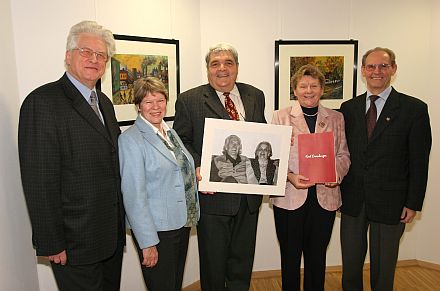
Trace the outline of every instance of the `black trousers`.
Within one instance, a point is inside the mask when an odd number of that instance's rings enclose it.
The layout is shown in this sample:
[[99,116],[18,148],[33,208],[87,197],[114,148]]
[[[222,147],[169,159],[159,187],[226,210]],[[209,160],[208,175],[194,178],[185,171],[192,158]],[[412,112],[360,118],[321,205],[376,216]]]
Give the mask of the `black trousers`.
[[118,243],[117,249],[111,257],[97,263],[85,265],[70,265],[68,264],[63,266],[59,264],[51,263],[52,268],[57,284],[59,290],[62,291],[116,291],[120,290],[121,270],[124,245],[121,239]]
[[405,228],[405,223],[400,223],[393,225],[389,225],[371,221],[366,217],[365,206],[363,206],[359,216],[355,217],[344,214],[341,217],[341,228],[340,232],[343,269],[342,280],[342,284],[343,290],[350,291],[363,291],[363,267],[368,246],[367,239],[368,228],[369,230],[370,268],[370,280],[371,290],[376,291],[392,291],[393,287],[395,270],[398,257],[399,247],[400,240]]
[[274,212],[276,231],[280,247],[281,257],[282,287],[282,291],[299,291],[301,279],[300,272],[302,254],[304,257],[304,291],[315,291],[324,290],[327,247],[331,237],[336,211],[328,211],[322,208],[317,201],[316,192],[309,191],[306,201],[301,207],[295,210],[287,210],[274,206]]
[[239,211],[235,216],[230,216],[214,215],[202,213],[197,227],[198,233],[200,272],[201,290],[206,291],[212,290],[219,291],[227,290],[230,291],[248,291],[250,283],[254,257],[255,249],[256,232],[259,212],[249,213],[246,195],[242,195]]
[[[168,231],[159,231],[158,235],[160,242],[156,246],[158,253],[158,263],[152,268],[141,265],[142,274],[146,285],[149,291],[180,291],[182,288],[182,284],[185,265],[187,254],[190,232],[191,228],[187,227],[183,227],[179,229]],[[143,260],[143,254],[133,233],[132,233],[135,244],[138,251],[138,255],[141,263]]]

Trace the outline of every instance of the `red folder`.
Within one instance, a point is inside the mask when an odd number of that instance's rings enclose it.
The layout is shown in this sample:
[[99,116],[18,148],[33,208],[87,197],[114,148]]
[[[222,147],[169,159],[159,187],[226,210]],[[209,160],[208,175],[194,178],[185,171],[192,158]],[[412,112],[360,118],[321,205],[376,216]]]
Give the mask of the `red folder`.
[[334,141],[333,132],[323,132],[325,133],[303,134],[299,134],[298,139],[299,174],[309,178],[311,183],[315,183],[336,182],[336,168],[335,164]]

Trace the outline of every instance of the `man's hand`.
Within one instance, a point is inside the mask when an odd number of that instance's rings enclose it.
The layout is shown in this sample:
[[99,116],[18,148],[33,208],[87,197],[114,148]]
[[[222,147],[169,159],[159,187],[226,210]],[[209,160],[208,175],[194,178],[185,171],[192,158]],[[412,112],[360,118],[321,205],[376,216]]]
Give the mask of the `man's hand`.
[[63,251],[55,255],[52,255],[47,257],[49,260],[50,261],[56,264],[58,264],[65,265],[67,262],[67,257],[66,250],[63,250]]
[[[198,182],[202,180],[202,177],[200,173],[200,167],[198,167],[194,170],[196,170],[196,178]],[[200,191],[200,193],[208,195],[213,195],[215,192]]]
[[234,176],[234,171],[232,163],[224,162],[218,162],[217,166],[219,170],[218,175],[219,177],[223,179],[227,177]]
[[403,208],[402,213],[400,218],[401,218],[400,222],[405,223],[411,223],[415,217],[417,213],[417,212],[411,209],[404,207]]

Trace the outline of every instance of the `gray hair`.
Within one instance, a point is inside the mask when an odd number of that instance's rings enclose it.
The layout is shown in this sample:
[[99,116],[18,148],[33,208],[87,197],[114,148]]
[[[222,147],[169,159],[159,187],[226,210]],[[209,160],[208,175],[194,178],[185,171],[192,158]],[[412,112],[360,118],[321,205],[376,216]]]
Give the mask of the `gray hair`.
[[365,66],[366,64],[366,59],[368,56],[370,54],[374,52],[379,51],[385,52],[389,56],[391,64],[393,67],[396,63],[396,56],[394,52],[391,49],[387,48],[380,47],[376,47],[374,48],[369,50],[363,55],[362,60],[362,66]]
[[71,27],[68,37],[67,36],[66,50],[70,51],[76,48],[78,43],[79,36],[84,33],[92,34],[101,39],[105,42],[107,48],[107,52],[108,58],[111,58],[114,54],[116,50],[115,45],[115,41],[113,35],[111,31],[98,24],[94,21],[82,21]]
[[222,152],[225,156],[229,148],[229,145],[232,140],[236,140],[240,143],[238,151],[238,155],[241,155],[242,151],[242,145],[241,140],[238,136],[234,135],[230,135],[225,139],[225,143],[223,147],[223,148]]
[[208,67],[210,59],[212,54],[216,54],[222,52],[226,52],[231,53],[237,65],[239,64],[238,59],[238,54],[235,48],[231,45],[227,43],[219,43],[215,45],[211,47],[210,47],[205,57],[206,65]]

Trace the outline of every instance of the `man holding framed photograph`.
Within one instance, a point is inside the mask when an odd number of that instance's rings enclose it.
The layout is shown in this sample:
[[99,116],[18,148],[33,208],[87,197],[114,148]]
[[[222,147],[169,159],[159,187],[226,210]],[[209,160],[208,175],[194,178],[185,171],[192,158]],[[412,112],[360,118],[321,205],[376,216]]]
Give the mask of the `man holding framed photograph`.
[[[201,193],[200,198],[201,217],[198,226],[198,238],[200,262],[200,277],[202,290],[249,290],[255,249],[256,232],[259,210],[262,199],[261,195],[225,193],[216,193]],[[267,123],[264,116],[265,102],[265,97],[262,91],[250,85],[236,82],[238,71],[238,53],[231,45],[222,43],[211,47],[206,55],[207,75],[209,83],[189,90],[179,95],[176,102],[176,112],[173,126],[181,138],[185,146],[192,155],[195,161],[197,177],[201,181],[200,170],[201,157],[204,132],[205,118],[210,118]]]

